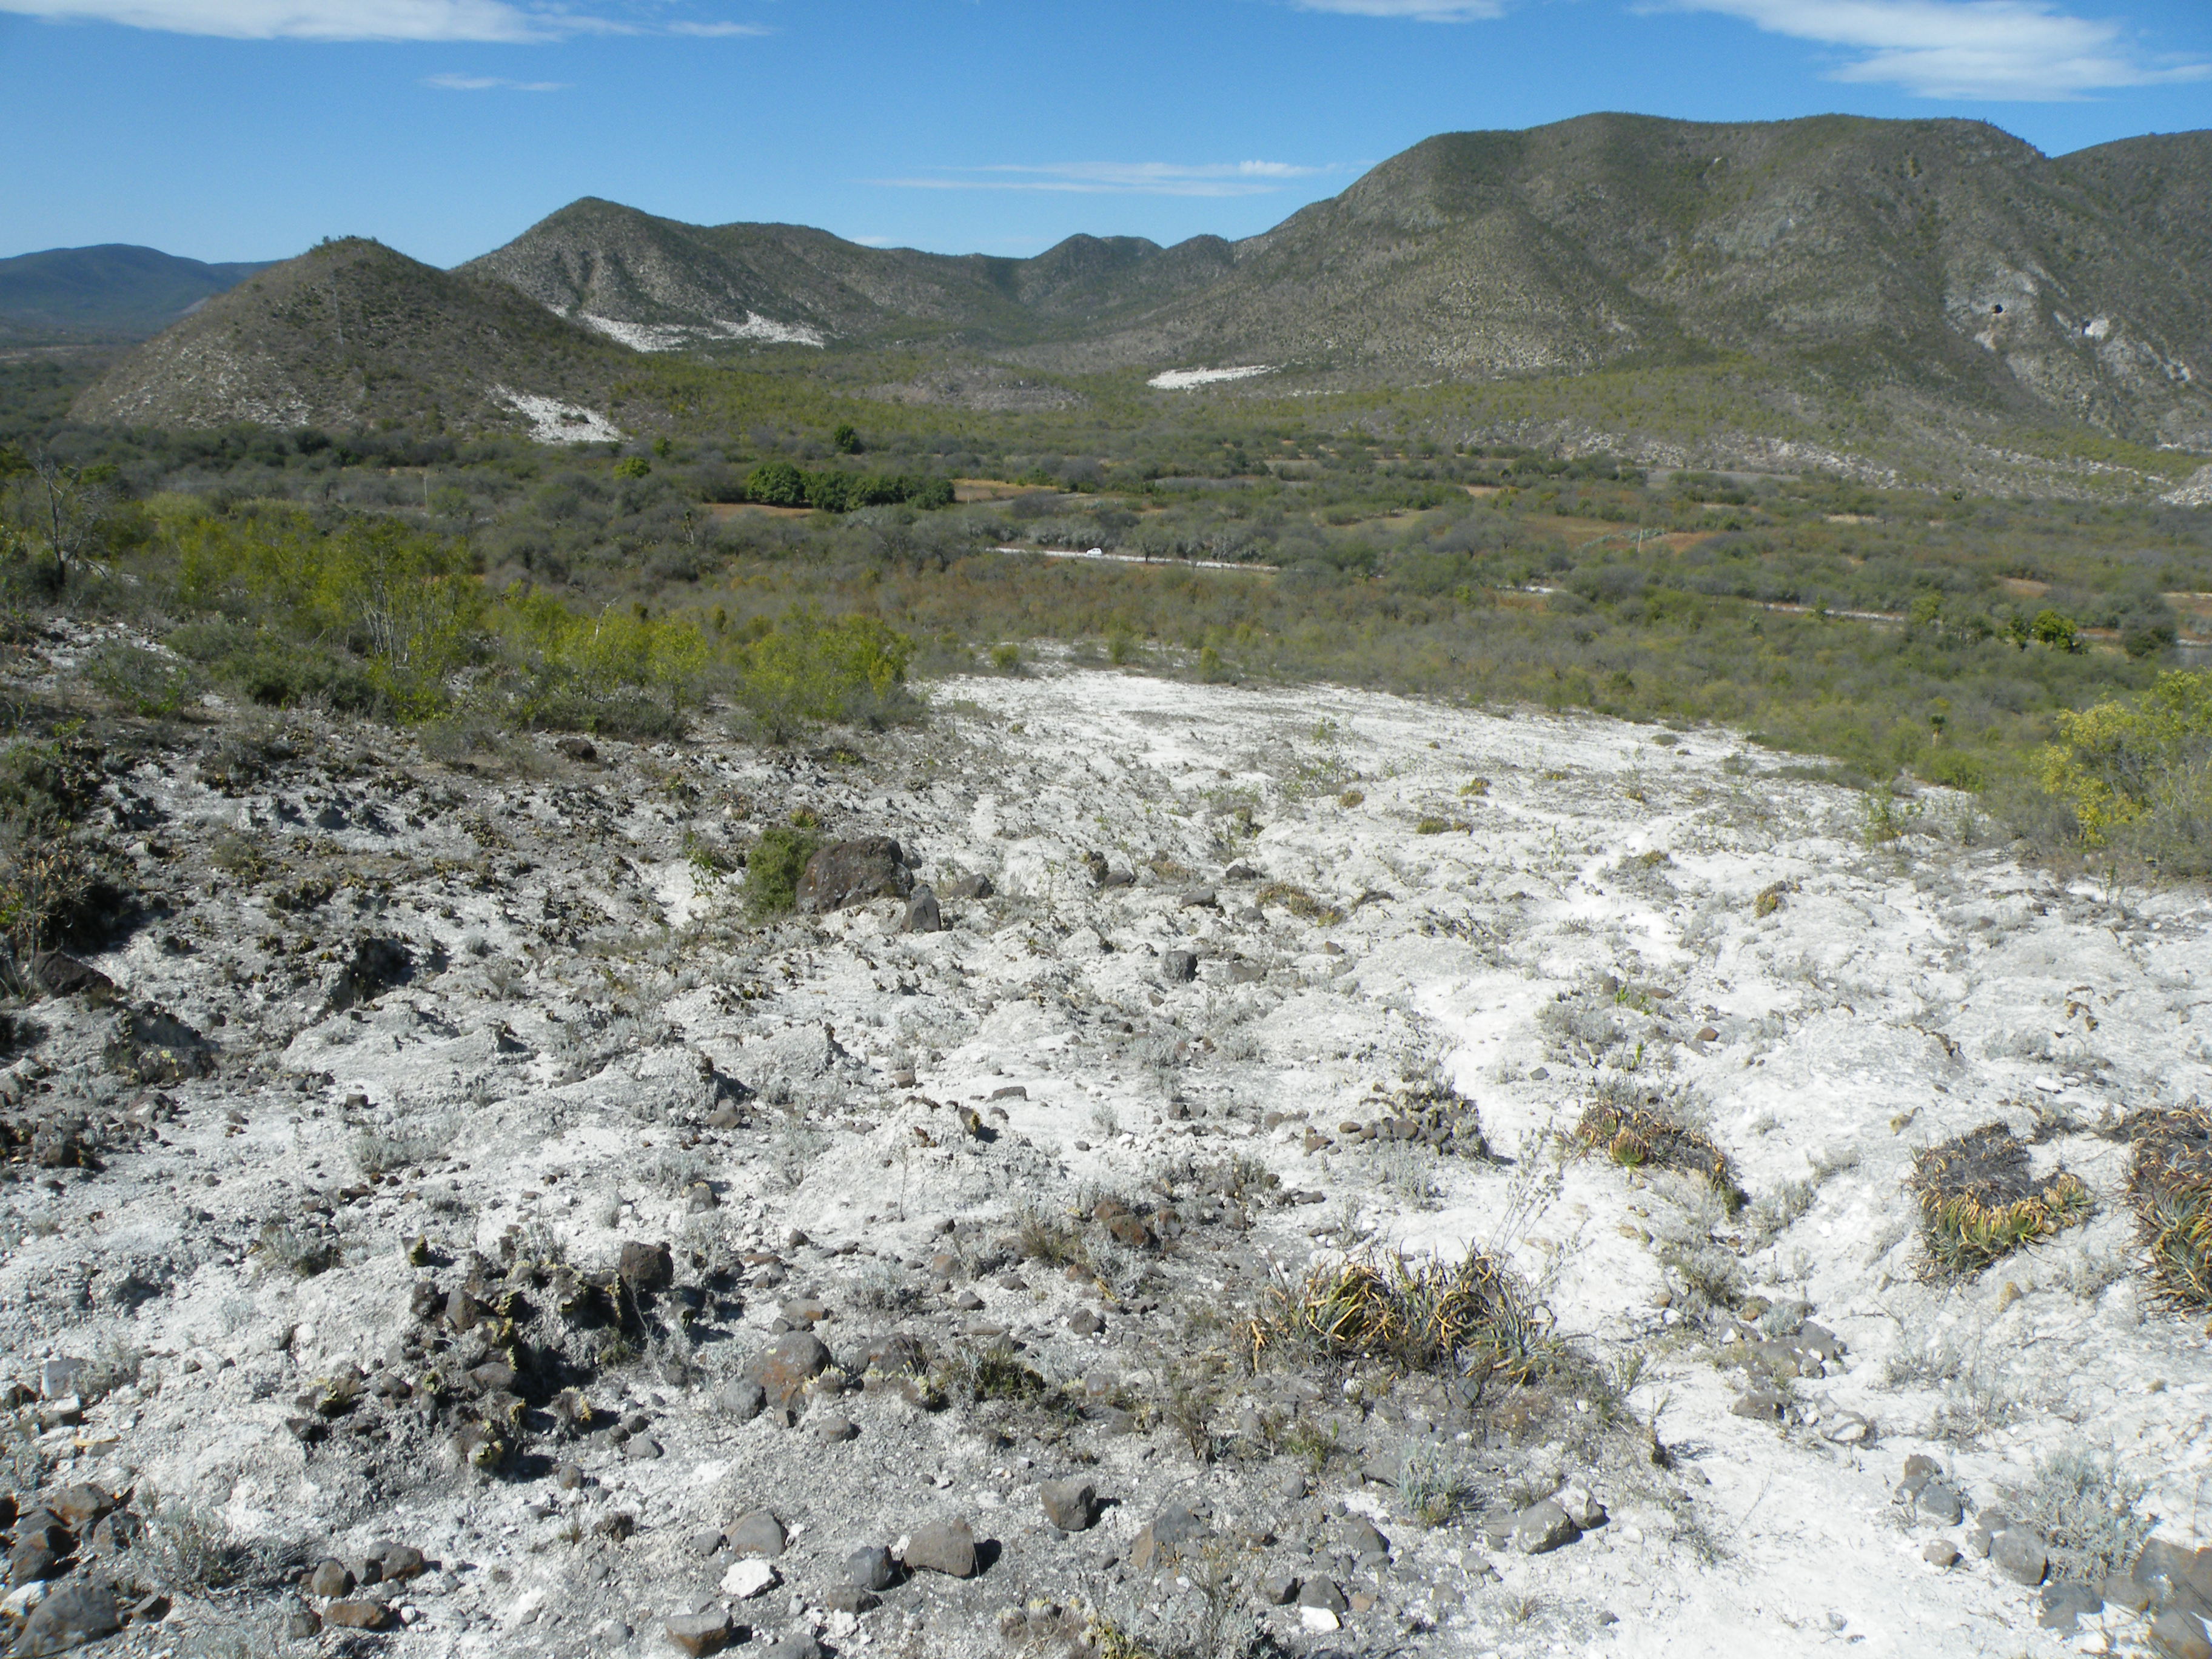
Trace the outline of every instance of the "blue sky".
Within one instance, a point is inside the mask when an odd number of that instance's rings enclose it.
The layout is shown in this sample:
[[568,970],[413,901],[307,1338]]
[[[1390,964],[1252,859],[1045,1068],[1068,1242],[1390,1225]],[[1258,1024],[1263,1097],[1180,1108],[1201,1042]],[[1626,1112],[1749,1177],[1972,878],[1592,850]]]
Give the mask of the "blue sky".
[[0,0],[0,255],[102,241],[140,242],[208,260],[287,257],[325,234],[366,234],[440,264],[489,250],[568,201],[591,193],[690,221],[792,220],[862,240],[953,252],[1032,253],[1078,230],[1155,237],[1254,234],[1431,132],[1532,125],[1602,108],[1730,121],[1828,112],[1985,118],[2054,154],[2136,133],[2212,126],[2212,9],[2201,0]]

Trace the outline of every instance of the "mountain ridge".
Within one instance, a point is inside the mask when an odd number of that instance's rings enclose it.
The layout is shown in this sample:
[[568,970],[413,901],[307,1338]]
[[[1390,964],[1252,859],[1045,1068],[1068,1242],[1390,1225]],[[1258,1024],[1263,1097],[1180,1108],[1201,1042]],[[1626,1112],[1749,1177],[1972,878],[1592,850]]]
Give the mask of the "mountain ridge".
[[[1389,387],[1745,362],[1790,403],[1922,430],[2066,423],[2141,444],[2212,448],[2212,133],[2145,136],[2053,158],[1986,122],[1822,116],[1779,122],[1704,123],[1605,112],[1529,129],[1437,134],[1255,236],[1159,245],[1139,237],[1072,237],[1029,259],[865,246],[805,225],[690,225],[596,198],[581,198],[443,277],[441,304],[473,317],[497,289],[565,326],[563,368],[538,379],[580,387],[576,340],[592,332],[633,351],[682,351],[711,362],[738,354],[916,350],[1030,373],[1118,375],[1220,365],[1264,367],[1242,392]],[[454,385],[435,401],[441,416],[484,406],[484,388]],[[181,411],[194,401],[181,392],[136,401]],[[85,412],[114,406],[104,392],[81,401]],[[109,376],[150,380],[128,361]]]

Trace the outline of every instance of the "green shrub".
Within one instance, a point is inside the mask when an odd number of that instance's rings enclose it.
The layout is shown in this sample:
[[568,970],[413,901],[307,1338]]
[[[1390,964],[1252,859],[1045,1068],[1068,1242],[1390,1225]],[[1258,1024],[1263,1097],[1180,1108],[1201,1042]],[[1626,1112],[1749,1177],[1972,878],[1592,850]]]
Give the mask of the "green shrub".
[[2001,1258],[2087,1218],[2094,1205],[2081,1178],[2061,1169],[2039,1182],[2033,1176],[2029,1151],[2002,1122],[1993,1122],[1916,1154],[1910,1183],[1917,1202],[1923,1241],[1935,1276],[1954,1277],[1974,1273]]
[[111,641],[96,651],[84,665],[85,678],[94,687],[138,714],[153,719],[173,716],[197,688],[191,665],[177,657],[120,641]]
[[2071,807],[2084,845],[2130,851],[2172,875],[2195,876],[2212,872],[2212,673],[2178,671],[2161,674],[2149,690],[2129,702],[2104,702],[2083,711],[2060,711],[2057,717],[2059,741],[2042,752],[2044,788]]
[[905,715],[914,706],[902,690],[913,648],[911,641],[872,617],[851,616],[827,620],[808,611],[794,611],[741,651],[738,698],[772,737],[782,741],[812,725],[861,720],[878,724]]
[[749,851],[744,894],[748,910],[758,919],[788,913],[796,902],[796,888],[809,860],[823,843],[821,837],[796,827],[770,826]]

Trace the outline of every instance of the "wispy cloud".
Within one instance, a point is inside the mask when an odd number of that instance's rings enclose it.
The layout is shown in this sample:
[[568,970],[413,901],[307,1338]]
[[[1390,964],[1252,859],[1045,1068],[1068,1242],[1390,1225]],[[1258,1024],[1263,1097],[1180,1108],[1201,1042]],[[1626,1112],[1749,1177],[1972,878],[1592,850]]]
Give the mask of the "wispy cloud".
[[505,90],[535,93],[545,93],[566,89],[570,83],[554,82],[524,82],[499,77],[446,73],[425,76],[420,84],[431,88],[452,91]]
[[1382,18],[1395,18],[1436,23],[1455,23],[1495,19],[1504,14],[1503,0],[1291,0],[1297,9]]
[[551,41],[582,34],[676,34],[711,37],[766,33],[760,25],[717,21],[663,21],[656,7],[614,3],[628,17],[582,11],[542,0],[0,0],[0,10],[58,22],[103,22],[162,32],[246,40],[526,43]]
[[1861,54],[1830,72],[1838,81],[1894,84],[1923,96],[1980,100],[2065,100],[2109,89],[2201,79],[2212,73],[2212,64],[2158,60],[2140,50],[2120,21],[2078,17],[2042,0],[1673,0],[1673,9],[1718,12],[1742,19],[1764,30]]
[[1193,165],[1158,162],[1075,162],[1045,165],[1002,165],[948,170],[939,175],[872,179],[868,183],[905,188],[942,190],[977,190],[1138,194],[1194,197],[1239,197],[1273,192],[1289,182],[1344,171],[1337,167],[1302,166],[1263,161]]

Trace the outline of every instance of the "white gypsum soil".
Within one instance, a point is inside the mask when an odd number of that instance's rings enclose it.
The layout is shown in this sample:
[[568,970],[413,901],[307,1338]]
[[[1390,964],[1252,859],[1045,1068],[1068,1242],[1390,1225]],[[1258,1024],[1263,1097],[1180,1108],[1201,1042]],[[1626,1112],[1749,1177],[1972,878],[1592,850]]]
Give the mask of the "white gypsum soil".
[[[2160,1308],[2135,1253],[2120,1114],[2194,1096],[2210,1062],[2192,1023],[2206,953],[2202,898],[2072,889],[1961,836],[1968,804],[1934,793],[1899,807],[1902,839],[1870,845],[1864,797],[1799,776],[1723,732],[1471,712],[1334,690],[1252,690],[1060,670],[941,685],[929,723],[807,756],[717,740],[567,758],[539,738],[442,762],[387,730],[238,721],[109,748],[102,812],[162,915],[92,962],[118,988],[40,1001],[0,1091],[24,1141],[69,1121],[97,1169],[19,1158],[6,1194],[0,1340],[31,1400],[16,1413],[20,1502],[81,1483],[128,1497],[144,1531],[107,1551],[81,1540],[76,1572],[171,1596],[101,1651],[269,1652],[348,1643],[401,1655],[657,1655],[703,1625],[778,1654],[1079,1652],[1108,1626],[1162,1654],[1267,1638],[1300,1654],[1783,1654],[1833,1640],[1867,1654],[2019,1656],[2135,1641],[2143,1621],[2112,1605],[2068,1634],[2038,1627],[2039,1597],[1971,1552],[1946,1571],[1923,1558],[2053,1453],[2092,1452],[2148,1484],[2136,1508],[2191,1546],[2212,1390],[2198,1328]],[[1269,1291],[1349,1250],[1458,1259],[1472,1246],[1506,1258],[1550,1311],[1553,1366],[1526,1382],[1343,1367],[1244,1334]],[[1929,1279],[1905,1178],[1915,1152],[1996,1120],[2088,1183],[2094,1216],[1964,1280]],[[889,835],[942,900],[945,932],[902,933],[899,900],[753,925],[729,856],[803,808],[833,837]],[[1698,1179],[1580,1154],[1572,1130],[1598,1098],[1662,1103],[1723,1149],[1749,1203],[1734,1211]],[[856,1596],[847,1557],[957,1517],[983,1546],[971,1578],[926,1570]],[[779,1413],[732,1387],[784,1327],[814,1330],[835,1363]],[[1441,1084],[1473,1104],[1490,1157],[1375,1132]],[[386,1540],[422,1551],[428,1571],[333,1599],[292,1589],[325,1556],[359,1566]],[[1498,1528],[1561,1489],[1606,1511],[1565,1547],[1530,1555]],[[1893,1495],[1908,1455],[1933,1456],[1967,1508],[1949,1527]],[[1048,1526],[1037,1486],[1076,1475],[1103,1501],[1089,1530]],[[764,1569],[732,1553],[739,1518],[767,1510],[789,1536]],[[666,1273],[614,1278],[624,1246],[667,1244]],[[1341,1607],[1276,1605],[1273,1591],[1328,1581]],[[386,1634],[347,1634],[336,1611],[367,1601]]]

